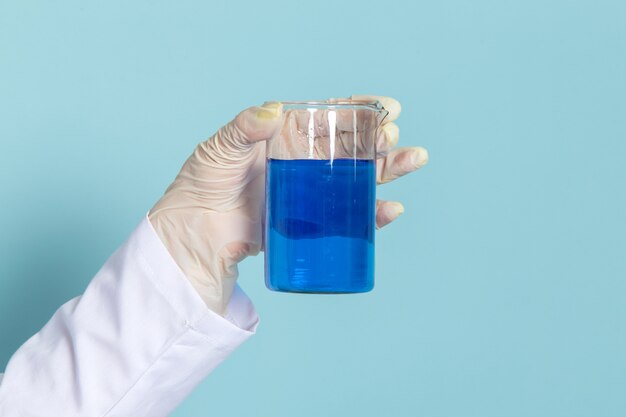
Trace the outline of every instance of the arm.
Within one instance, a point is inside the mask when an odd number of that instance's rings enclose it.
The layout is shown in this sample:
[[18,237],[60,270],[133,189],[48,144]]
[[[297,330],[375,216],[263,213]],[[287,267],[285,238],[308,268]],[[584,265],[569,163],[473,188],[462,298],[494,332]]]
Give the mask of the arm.
[[94,278],[82,296],[69,301],[58,310],[42,330],[28,340],[10,359],[0,387],[0,416],[167,416],[203,378],[255,331],[258,319],[252,304],[236,284],[238,261],[260,250],[262,188],[262,142],[272,135],[280,120],[280,104],[271,103],[266,106],[247,109],[196,148],[171,186],[122,247],[115,252]]
[[[250,107],[196,148],[166,192],[121,248],[116,251],[94,278],[83,295],[63,305],[41,331],[28,340],[12,357],[0,386],[0,416],[108,416],[167,416],[203,378],[255,331],[259,319],[250,301],[236,284],[238,262],[261,251],[265,142],[281,125],[281,103],[269,103],[261,107]],[[426,165],[428,154],[423,148],[390,149],[398,142],[398,129],[393,122],[400,113],[400,104],[382,96],[381,100],[390,113],[378,139],[377,182],[386,183]],[[380,228],[397,218],[403,211],[400,203],[377,200],[376,224]]]
[[255,331],[258,319],[252,304],[236,284],[238,261],[260,250],[263,165],[263,141],[270,138],[280,121],[280,103],[270,103],[266,106],[247,109],[196,148],[171,186],[122,247],[115,252],[91,282],[83,295],[68,302],[59,309],[41,331],[28,340],[11,358],[0,386],[0,416],[167,416],[204,377]]
[[240,344],[254,333],[259,320],[250,301],[237,286],[234,291],[223,317],[208,309],[163,245],[148,220],[144,219],[123,246],[115,252],[93,279],[83,295],[64,304],[38,334],[30,338],[11,358],[0,386],[0,416],[167,416],[193,388]]

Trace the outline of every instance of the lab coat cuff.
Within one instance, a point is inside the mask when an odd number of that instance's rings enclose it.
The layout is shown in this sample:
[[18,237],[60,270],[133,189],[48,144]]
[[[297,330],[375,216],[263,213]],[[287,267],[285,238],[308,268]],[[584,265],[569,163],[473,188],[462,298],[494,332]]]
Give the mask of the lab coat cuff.
[[146,267],[150,269],[153,284],[166,298],[174,310],[178,312],[184,319],[187,326],[203,334],[210,339],[219,347],[225,350],[232,350],[256,332],[259,320],[257,313],[251,301],[239,286],[236,286],[223,317],[209,309],[184,274],[160,239],[147,216],[146,216],[131,236],[131,240],[135,240],[145,260]]

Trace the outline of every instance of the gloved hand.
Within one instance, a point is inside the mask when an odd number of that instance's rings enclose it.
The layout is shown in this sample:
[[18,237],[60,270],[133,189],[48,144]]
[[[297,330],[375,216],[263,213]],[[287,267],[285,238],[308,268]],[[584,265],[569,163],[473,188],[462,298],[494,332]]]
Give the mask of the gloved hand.
[[[281,103],[271,102],[259,107],[248,108],[207,140],[199,144],[183,166],[179,174],[150,212],[149,219],[167,249],[208,307],[220,315],[224,314],[238,276],[237,264],[246,257],[258,254],[262,247],[262,239],[266,141],[280,127],[282,108]],[[428,163],[428,152],[420,147],[390,149],[398,142],[399,130],[394,121],[400,114],[400,103],[392,98],[373,96],[351,96],[357,100],[378,99],[389,113],[382,126],[377,143],[377,184],[383,184],[413,171]],[[397,218],[405,210],[400,203],[376,200],[376,226],[380,228]]]

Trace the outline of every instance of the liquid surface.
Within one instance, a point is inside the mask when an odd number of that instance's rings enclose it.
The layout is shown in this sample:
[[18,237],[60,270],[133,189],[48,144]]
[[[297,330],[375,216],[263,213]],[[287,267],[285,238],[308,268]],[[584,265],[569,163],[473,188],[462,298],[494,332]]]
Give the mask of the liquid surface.
[[374,264],[375,161],[346,159],[335,159],[332,164],[326,160],[281,160],[267,159],[267,200],[265,253],[266,261],[266,284],[270,289],[282,291],[337,293],[369,291],[373,286]]

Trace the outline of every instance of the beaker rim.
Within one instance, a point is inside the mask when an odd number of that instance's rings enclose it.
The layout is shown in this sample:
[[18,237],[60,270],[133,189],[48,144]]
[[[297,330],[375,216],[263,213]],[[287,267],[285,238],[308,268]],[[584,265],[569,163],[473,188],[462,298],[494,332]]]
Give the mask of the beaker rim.
[[383,106],[378,100],[340,99],[332,99],[328,100],[315,100],[293,101],[280,101],[281,105],[292,107],[311,107],[334,108],[366,108],[377,111],[386,111]]

